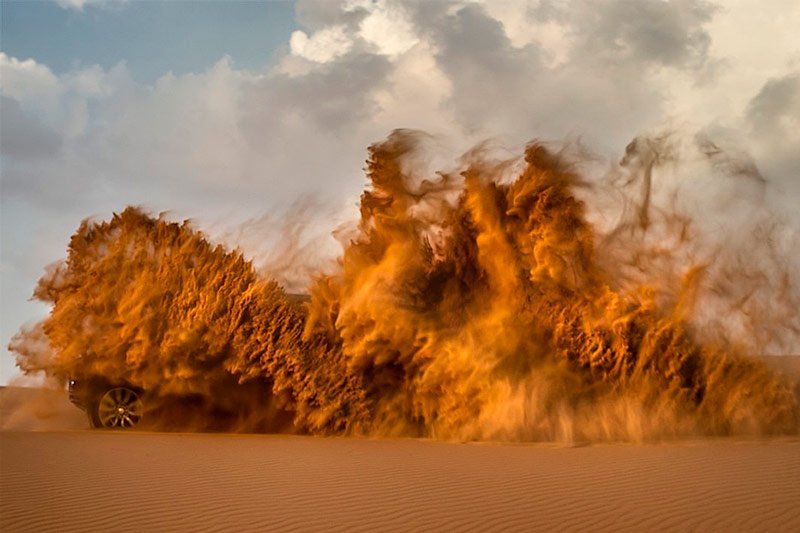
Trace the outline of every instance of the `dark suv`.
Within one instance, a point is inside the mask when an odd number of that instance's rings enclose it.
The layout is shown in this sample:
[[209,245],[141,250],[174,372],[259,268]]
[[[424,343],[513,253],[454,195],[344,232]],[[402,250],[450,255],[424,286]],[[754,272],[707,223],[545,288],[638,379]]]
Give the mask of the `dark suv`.
[[[206,397],[198,394],[166,395],[156,390],[145,391],[142,387],[125,380],[113,379],[92,373],[82,374],[70,375],[67,380],[70,401],[87,413],[91,426],[95,428],[131,428],[141,423],[146,411],[148,427],[158,420],[158,427],[170,429],[187,427],[206,430],[227,430],[244,427],[256,431],[273,431],[291,425],[291,417],[281,409],[272,407],[271,384],[269,380],[250,379],[247,383],[242,383],[231,374],[226,380],[217,379],[209,386],[212,390]],[[306,312],[305,304],[311,300],[307,294],[286,293],[286,299],[302,313]]]
[[72,402],[87,413],[90,424],[93,428],[110,429],[129,429],[144,424],[151,430],[162,431],[204,431],[218,432],[243,431],[256,433],[290,431],[293,427],[293,413],[281,407],[272,394],[272,383],[267,379],[254,378],[241,383],[235,375],[217,376],[212,380],[206,382],[207,388],[202,394],[197,392],[171,393],[157,387],[152,390],[144,388],[124,379],[113,380],[94,374],[72,376],[68,380],[69,397]]

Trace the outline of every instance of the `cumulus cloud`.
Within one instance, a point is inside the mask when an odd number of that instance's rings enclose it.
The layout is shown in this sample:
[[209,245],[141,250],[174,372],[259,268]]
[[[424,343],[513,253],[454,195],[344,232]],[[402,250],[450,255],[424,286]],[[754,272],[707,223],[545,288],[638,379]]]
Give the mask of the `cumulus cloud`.
[[352,47],[353,41],[346,33],[344,26],[339,25],[320,30],[309,37],[305,32],[299,30],[292,33],[290,43],[291,52],[295,55],[319,63],[326,63],[348,52]]
[[365,10],[368,14],[359,22],[358,34],[364,41],[372,45],[377,52],[385,55],[396,56],[407,51],[417,43],[418,39],[407,12],[401,3],[391,2],[384,0],[379,0],[375,2],[371,0],[355,0],[346,4],[345,10]]
[[[718,65],[727,90],[734,86],[736,58],[715,47],[714,25],[720,17],[742,20],[740,11],[729,12],[704,1],[640,2],[613,0],[606,2],[458,2],[410,3],[387,0],[348,0],[340,2],[298,2],[298,19],[303,27],[292,34],[287,53],[273,70],[257,72],[236,69],[226,57],[203,72],[177,76],[168,74],[150,86],[132,81],[123,62],[108,71],[92,65],[57,76],[35,59],[10,57],[0,52],[0,83],[9,119],[19,124],[26,149],[14,138],[7,149],[49,156],[39,173],[47,179],[49,168],[59,168],[60,182],[85,183],[93,195],[101,194],[93,184],[100,180],[109,197],[133,193],[135,201],[169,200],[171,192],[197,186],[199,199],[207,188],[234,197],[231,186],[249,184],[268,196],[288,196],[351,179],[355,184],[334,188],[352,196],[360,184],[358,174],[366,145],[395,127],[419,127],[446,132],[467,142],[500,135],[520,143],[532,137],[555,138],[578,136],[611,155],[639,132],[680,116],[729,131],[744,123],[750,135],[793,144],[796,75],[774,72],[754,90],[736,95],[738,106],[708,104],[715,85],[706,79],[710,66]],[[4,181],[11,184],[19,177],[13,156]],[[142,183],[158,188],[159,194],[143,194]],[[282,184],[276,175],[301,176]],[[322,178],[325,169],[335,169],[332,177]],[[31,147],[39,136],[42,149]],[[325,158],[325,165],[308,160]],[[320,155],[309,159],[309,149]]]
[[778,78],[768,80],[757,94],[748,103],[745,118],[753,143],[767,172],[772,175],[785,177],[784,182],[792,197],[800,194],[800,71],[795,71]]
[[691,0],[641,2],[629,0],[617,0],[603,3],[591,2],[578,3],[580,12],[574,14],[579,37],[579,46],[576,53],[612,64],[629,63],[636,65],[659,65],[683,68],[701,68],[707,61],[711,38],[705,26],[711,19],[717,8],[709,3]]
[[21,60],[0,52],[0,82],[3,92],[6,96],[30,103],[38,102],[42,105],[52,105],[54,99],[60,91],[59,80],[50,70],[47,66],[38,63],[34,60],[29,58]]

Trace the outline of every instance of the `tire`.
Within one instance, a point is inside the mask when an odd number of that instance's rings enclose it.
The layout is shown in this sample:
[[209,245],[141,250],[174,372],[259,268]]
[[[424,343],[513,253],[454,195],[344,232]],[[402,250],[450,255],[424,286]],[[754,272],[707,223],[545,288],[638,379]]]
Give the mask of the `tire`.
[[117,386],[105,390],[92,402],[88,412],[91,425],[95,428],[108,429],[131,429],[140,423],[143,413],[143,405],[140,393],[130,387],[124,386]]

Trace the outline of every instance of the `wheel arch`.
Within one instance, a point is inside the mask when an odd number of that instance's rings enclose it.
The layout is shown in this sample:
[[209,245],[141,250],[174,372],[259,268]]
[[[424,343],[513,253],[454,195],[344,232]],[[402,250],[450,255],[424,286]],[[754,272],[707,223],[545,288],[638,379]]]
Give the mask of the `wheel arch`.
[[128,389],[132,391],[136,394],[137,399],[141,402],[144,395],[144,389],[134,385],[126,381],[112,381],[99,376],[95,376],[89,379],[86,410],[90,424],[94,428],[104,428],[100,415],[99,409],[102,398],[108,393],[115,389],[122,388]]

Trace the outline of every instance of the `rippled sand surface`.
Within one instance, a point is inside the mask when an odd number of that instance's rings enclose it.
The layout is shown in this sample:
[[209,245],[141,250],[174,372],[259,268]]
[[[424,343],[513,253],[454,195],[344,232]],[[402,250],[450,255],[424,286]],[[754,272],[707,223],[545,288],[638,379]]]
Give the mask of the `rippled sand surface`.
[[259,435],[177,434],[43,429],[36,431],[0,430],[0,531],[562,531],[799,531],[800,523],[800,439],[732,441],[728,439],[645,445],[598,445],[575,447],[548,445],[463,444],[413,440],[376,440]]

